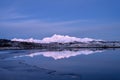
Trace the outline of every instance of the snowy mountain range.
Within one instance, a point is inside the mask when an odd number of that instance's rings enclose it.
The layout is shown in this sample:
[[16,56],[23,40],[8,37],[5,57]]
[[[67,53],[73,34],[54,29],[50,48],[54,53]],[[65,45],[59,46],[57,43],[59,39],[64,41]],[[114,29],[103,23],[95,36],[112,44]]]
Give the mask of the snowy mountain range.
[[29,39],[19,39],[15,38],[11,40],[13,41],[17,41],[24,42],[28,42],[41,43],[50,43],[54,42],[63,43],[76,42],[74,41],[79,42],[83,42],[96,41],[103,41],[99,39],[85,38],[81,38],[73,37],[66,35],[58,35],[54,34],[52,37],[48,37],[44,38],[41,40],[31,38]]
[[0,39],[0,49],[51,49],[49,50],[54,49],[61,49],[59,50],[63,49],[78,48],[120,48],[120,41],[107,41],[99,39],[85,38],[80,38],[72,37],[65,35],[67,36],[61,35],[55,35],[57,34],[53,35],[52,37],[48,37],[44,38],[41,40],[31,38],[29,39],[19,39],[15,38],[10,40],[4,39]]

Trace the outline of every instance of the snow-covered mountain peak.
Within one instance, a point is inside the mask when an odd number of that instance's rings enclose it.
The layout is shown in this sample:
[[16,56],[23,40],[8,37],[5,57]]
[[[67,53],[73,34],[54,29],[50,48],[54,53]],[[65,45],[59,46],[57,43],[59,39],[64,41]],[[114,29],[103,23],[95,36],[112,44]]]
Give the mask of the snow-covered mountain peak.
[[59,35],[55,34],[51,37],[46,37],[41,40],[31,38],[29,39],[19,39],[15,38],[11,40],[14,41],[28,42],[41,43],[49,43],[54,42],[63,43],[76,42],[74,41],[80,42],[84,42],[97,41],[101,41],[99,39],[85,38],[81,38],[73,37],[66,35]]

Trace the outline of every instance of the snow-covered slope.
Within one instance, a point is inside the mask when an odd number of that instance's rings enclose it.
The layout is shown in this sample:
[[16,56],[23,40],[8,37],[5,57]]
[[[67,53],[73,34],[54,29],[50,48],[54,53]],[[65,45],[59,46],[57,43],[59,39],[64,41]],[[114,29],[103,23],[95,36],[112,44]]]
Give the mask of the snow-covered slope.
[[53,42],[64,43],[72,42],[76,41],[79,42],[83,42],[96,41],[101,41],[99,39],[85,38],[81,38],[71,37],[67,35],[63,36],[65,35],[58,35],[54,34],[52,37],[48,37],[44,38],[41,40],[31,38],[29,39],[19,39],[15,38],[11,40],[14,41],[28,42],[41,43],[49,43]]

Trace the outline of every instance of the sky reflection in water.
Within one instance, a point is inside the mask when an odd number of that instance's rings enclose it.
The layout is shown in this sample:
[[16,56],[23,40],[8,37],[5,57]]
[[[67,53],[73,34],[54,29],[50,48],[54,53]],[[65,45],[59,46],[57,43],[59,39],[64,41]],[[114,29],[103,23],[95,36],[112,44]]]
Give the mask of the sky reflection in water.
[[16,53],[16,52],[9,55],[13,55],[10,59],[12,58],[14,60],[22,60],[24,64],[25,63],[29,65],[35,66],[46,69],[51,70],[55,70],[56,72],[69,73],[80,75],[82,78],[82,80],[115,80],[119,80],[120,78],[119,76],[120,72],[120,50],[98,50],[86,49],[82,50],[74,50],[54,51],[39,51],[35,50],[22,51],[24,52],[16,51],[21,53]]

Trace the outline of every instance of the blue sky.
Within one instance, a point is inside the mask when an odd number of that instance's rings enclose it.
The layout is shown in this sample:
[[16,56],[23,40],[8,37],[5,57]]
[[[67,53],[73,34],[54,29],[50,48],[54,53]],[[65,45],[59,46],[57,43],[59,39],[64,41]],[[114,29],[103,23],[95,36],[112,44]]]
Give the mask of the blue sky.
[[34,37],[32,38],[42,39],[42,38],[47,36],[51,36],[54,34],[68,35],[72,36],[81,37],[87,37],[100,39],[111,40],[120,40],[120,36],[119,38],[120,32],[120,0],[0,0],[0,38],[5,38],[9,39],[16,38],[29,38]]

